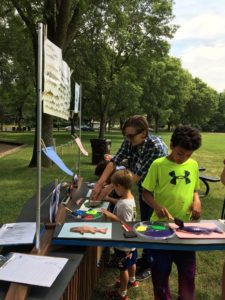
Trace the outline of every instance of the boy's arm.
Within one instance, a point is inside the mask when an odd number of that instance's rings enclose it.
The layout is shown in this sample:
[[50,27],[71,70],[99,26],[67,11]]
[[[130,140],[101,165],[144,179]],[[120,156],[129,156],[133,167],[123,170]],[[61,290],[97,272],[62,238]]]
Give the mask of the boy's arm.
[[121,220],[114,214],[103,208],[101,210],[105,216],[113,221],[121,222]]
[[166,208],[161,206],[156,202],[154,198],[153,193],[145,189],[143,189],[143,198],[146,203],[155,210],[155,212],[159,218],[168,217],[166,218],[171,219],[173,218],[169,212]]
[[199,219],[201,214],[201,203],[198,192],[196,191],[195,190],[193,198],[193,202],[191,210],[192,215],[192,219],[195,220]]
[[118,200],[118,199],[108,196],[107,196],[102,200],[104,201],[111,202],[109,203],[116,204]]

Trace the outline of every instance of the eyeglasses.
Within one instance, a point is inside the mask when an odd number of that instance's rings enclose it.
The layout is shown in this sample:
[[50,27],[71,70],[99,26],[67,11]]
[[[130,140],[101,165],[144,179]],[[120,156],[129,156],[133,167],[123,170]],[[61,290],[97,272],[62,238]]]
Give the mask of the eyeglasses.
[[143,131],[138,131],[140,132],[137,132],[133,134],[128,134],[124,135],[124,138],[131,140],[136,136],[142,132]]

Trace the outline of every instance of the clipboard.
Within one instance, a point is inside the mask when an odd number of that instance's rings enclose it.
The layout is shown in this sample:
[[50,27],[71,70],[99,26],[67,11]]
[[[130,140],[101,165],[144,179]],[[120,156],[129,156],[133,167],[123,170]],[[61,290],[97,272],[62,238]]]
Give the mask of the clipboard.
[[33,255],[13,252],[4,257],[2,255],[0,258],[0,280],[19,283],[40,286],[47,287],[51,287],[51,286],[55,280],[66,264],[68,260],[67,258],[62,258],[56,257]]
[[17,223],[11,223],[3,224],[0,229],[0,246],[23,245],[21,244],[33,244],[34,242],[35,237],[36,223],[34,222],[19,222]]

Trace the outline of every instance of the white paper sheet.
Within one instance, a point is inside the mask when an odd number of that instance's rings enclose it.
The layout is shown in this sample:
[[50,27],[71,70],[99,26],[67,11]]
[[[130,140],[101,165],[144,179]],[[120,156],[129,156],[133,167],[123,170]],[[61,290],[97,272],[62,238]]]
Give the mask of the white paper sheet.
[[50,287],[53,283],[69,259],[64,258],[60,258],[44,256],[33,255],[18,253],[13,253],[13,255],[0,269],[0,280],[26,284],[48,287]]
[[70,115],[71,86],[70,85],[70,76],[71,74],[70,69],[66,62],[62,60],[62,50],[47,39],[45,39],[44,44],[44,62],[45,60],[44,69],[44,90],[42,98],[43,100],[43,112],[48,114],[62,118],[68,120]]
[[34,222],[21,222],[19,223],[10,223],[2,225],[0,229],[0,245],[5,245],[24,244],[31,244],[35,241],[34,240],[36,229],[36,223]]
[[80,85],[77,83],[75,83],[75,96],[74,111],[76,113],[78,113],[79,109],[80,92]]

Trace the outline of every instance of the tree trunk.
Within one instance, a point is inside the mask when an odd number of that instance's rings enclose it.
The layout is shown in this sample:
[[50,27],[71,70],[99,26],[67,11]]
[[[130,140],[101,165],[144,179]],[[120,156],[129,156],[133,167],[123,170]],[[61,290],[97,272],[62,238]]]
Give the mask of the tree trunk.
[[102,114],[101,115],[100,120],[100,124],[99,137],[100,139],[104,139],[105,135],[106,123],[106,118],[104,113]]
[[156,113],[154,117],[155,117],[155,133],[158,133],[159,126],[159,122],[160,118],[158,113]]

